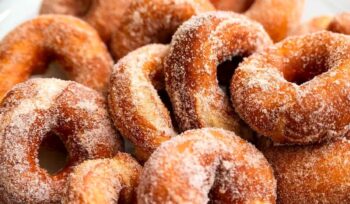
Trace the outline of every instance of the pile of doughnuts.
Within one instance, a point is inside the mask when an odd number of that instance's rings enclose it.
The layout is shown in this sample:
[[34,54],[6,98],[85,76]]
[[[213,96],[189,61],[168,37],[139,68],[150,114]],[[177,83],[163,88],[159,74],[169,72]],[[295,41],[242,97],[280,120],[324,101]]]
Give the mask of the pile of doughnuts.
[[[322,16],[305,23],[299,22],[305,0],[108,0],[43,0],[41,15],[18,26],[0,42],[0,203],[9,204],[31,203],[100,204],[127,203],[151,204],[158,203],[282,203],[350,203],[350,81],[350,14],[344,13],[332,17]],[[43,164],[42,158],[51,163],[59,163],[58,159],[41,152],[44,146],[67,152],[62,166],[54,170]],[[60,69],[65,78],[61,79],[43,77],[48,69]]]

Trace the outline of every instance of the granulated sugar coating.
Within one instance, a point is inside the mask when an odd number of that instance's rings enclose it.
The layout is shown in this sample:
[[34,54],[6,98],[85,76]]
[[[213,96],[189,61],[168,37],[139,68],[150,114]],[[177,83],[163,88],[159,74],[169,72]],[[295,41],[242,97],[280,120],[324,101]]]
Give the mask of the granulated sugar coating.
[[350,72],[349,68],[350,62],[350,37],[329,32],[320,32],[299,37],[293,37],[279,43],[263,52],[255,54],[248,58],[238,67],[231,83],[232,101],[241,118],[260,134],[270,137],[277,143],[305,144],[319,142],[334,137],[341,136],[349,130],[350,118]]
[[163,103],[156,90],[164,90],[164,73],[163,68],[164,58],[168,55],[169,47],[165,45],[157,44],[152,44],[140,48],[130,53],[119,61],[115,66],[111,79],[109,94],[109,105],[114,122],[121,134],[133,143],[138,148],[145,153],[147,158],[138,158],[141,159],[147,159],[152,152],[164,141],[169,139],[177,134],[172,124],[169,111]]
[[209,128],[209,129],[190,130],[162,144],[152,155],[145,165],[140,180],[140,184],[138,188],[138,203],[142,204],[145,203],[153,204],[160,203],[184,203],[199,204],[211,202],[214,203],[275,203],[276,197],[276,182],[274,178],[272,169],[262,154],[254,147],[231,132],[225,130]]
[[165,63],[165,67],[166,89],[169,94],[179,126],[181,130],[186,130],[205,127],[215,127],[235,131],[239,136],[243,136],[244,128],[240,119],[235,112],[227,95],[220,87],[217,78],[217,68],[219,64],[238,56],[244,57],[261,50],[273,43],[260,24],[256,23],[241,15],[230,12],[208,12],[192,18],[181,26],[174,35],[171,45],[170,53]]
[[125,153],[119,153],[111,159],[99,159],[86,161],[74,168],[68,179],[68,183],[67,194],[62,202],[65,204],[102,204],[123,203],[121,204],[135,203],[136,197],[136,188],[138,184],[139,178],[142,168],[131,156]]
[[56,60],[61,64],[69,79],[76,81],[96,90],[101,92],[105,92],[107,87],[109,76],[112,70],[113,62],[108,52],[106,47],[93,28],[83,21],[75,17],[60,15],[43,15],[26,22],[16,28],[3,39],[0,43],[0,101],[6,93],[16,84],[27,80],[31,74],[36,73],[44,72],[47,67],[47,63],[51,60]]
[[127,11],[125,13],[121,22],[121,26],[118,28],[118,32],[116,32],[112,38],[111,47],[115,59],[119,59],[131,51],[144,45],[154,43],[166,43],[170,42],[172,36],[180,25],[194,15],[208,11],[214,10],[214,8],[208,0],[133,0]]
[[[0,109],[0,185],[1,203],[51,203],[58,202],[63,194],[67,175],[70,171],[72,165],[78,164],[87,159],[102,158],[114,156],[117,151],[121,149],[121,143],[107,114],[105,100],[96,92],[77,83],[51,79],[33,79],[14,87],[3,100]],[[45,169],[40,168],[38,157],[38,150],[43,139],[50,134],[55,134],[61,139],[67,149],[69,156],[69,160],[65,168],[54,175],[49,175]]]
[[321,144],[309,146],[292,146],[266,147],[263,151],[274,169],[278,187],[278,203],[299,204],[321,203],[324,204],[343,204],[350,203],[350,154],[350,139],[343,137],[331,140]]

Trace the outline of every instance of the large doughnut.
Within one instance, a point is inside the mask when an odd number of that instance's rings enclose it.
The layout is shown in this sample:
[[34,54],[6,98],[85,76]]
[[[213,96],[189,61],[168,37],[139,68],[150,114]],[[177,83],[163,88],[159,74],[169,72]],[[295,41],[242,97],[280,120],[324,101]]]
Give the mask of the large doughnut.
[[350,37],[325,31],[302,36],[293,37],[279,43],[263,52],[255,54],[245,60],[237,69],[231,83],[231,91],[233,104],[241,117],[251,127],[259,133],[265,136],[271,137],[274,142],[281,143],[305,144],[319,142],[334,137],[342,135],[349,130],[350,122],[350,77],[349,65],[350,61]]
[[305,0],[240,0],[211,0],[215,7],[220,10],[227,10],[236,12],[243,13],[250,18],[257,21],[261,23],[274,41],[276,42],[284,39],[294,26],[298,25],[300,19],[302,14]]
[[275,203],[276,197],[276,183],[272,169],[267,161],[262,154],[257,149],[247,142],[241,139],[232,132],[219,129],[210,129],[190,130],[164,143],[154,152],[146,163],[140,178],[140,182],[137,192],[138,204],[149,203],[216,203]]
[[140,158],[138,154],[139,160],[145,160],[162,142],[167,140],[176,135],[176,132],[172,124],[171,118],[168,110],[156,91],[165,90],[164,81],[163,62],[168,53],[168,46],[159,44],[151,44],[140,48],[130,53],[119,61],[115,66],[111,79],[109,95],[109,105],[114,121],[115,125],[122,135],[132,142],[139,151],[143,152],[144,158]]
[[[73,165],[78,164],[88,159],[102,158],[114,156],[121,147],[121,143],[109,117],[106,108],[105,100],[98,93],[75,82],[68,82],[55,79],[33,79],[15,86],[7,95],[2,102],[0,108],[0,203],[57,203],[63,196],[67,177]],[[66,166],[61,170],[53,175],[49,174],[46,170],[40,167],[38,157],[38,150],[43,140],[51,134],[57,135],[65,145],[69,156]]]
[[221,63],[231,59],[236,56],[245,57],[273,43],[260,24],[256,23],[241,15],[230,12],[209,12],[194,17],[182,25],[174,35],[169,55],[165,63],[165,68],[166,88],[171,100],[179,127],[182,131],[190,129],[206,127],[216,127],[234,131],[242,137],[243,131],[242,125],[240,119],[232,107],[228,96],[219,86],[217,78],[217,66]]
[[110,39],[113,32],[115,32],[126,9],[128,8],[129,4],[132,0],[43,0],[42,5],[40,12],[42,14],[56,14],[73,15],[77,17],[81,18],[87,22],[95,28],[98,32],[102,39],[106,42]]
[[68,179],[68,183],[67,194],[62,202],[65,204],[104,204],[121,203],[125,204],[130,203],[135,203],[136,199],[136,190],[139,180],[139,175],[141,172],[142,168],[132,157],[125,153],[118,153],[116,156],[110,159],[106,159],[88,160],[77,166],[73,170]]
[[208,11],[215,10],[209,1],[210,0],[180,0],[182,1],[174,0],[133,0],[129,7],[123,16],[123,18],[117,32],[116,31],[112,37],[111,48],[115,59],[119,59],[131,51],[147,44],[156,43],[166,43],[170,42],[172,36],[179,26],[193,15]]
[[70,79],[78,82],[102,92],[106,91],[107,86],[112,68],[113,62],[105,46],[94,29],[84,22],[74,17],[59,15],[44,15],[26,22],[15,29],[6,36],[0,43],[0,99],[16,84],[25,81],[32,73],[44,71],[49,60],[58,60],[61,64]]
[[273,168],[277,181],[278,203],[301,204],[315,203],[332,204],[337,203],[341,204],[350,203],[350,154],[350,139],[345,138],[336,138],[323,144],[307,146],[290,146],[269,147],[264,150],[266,156]]

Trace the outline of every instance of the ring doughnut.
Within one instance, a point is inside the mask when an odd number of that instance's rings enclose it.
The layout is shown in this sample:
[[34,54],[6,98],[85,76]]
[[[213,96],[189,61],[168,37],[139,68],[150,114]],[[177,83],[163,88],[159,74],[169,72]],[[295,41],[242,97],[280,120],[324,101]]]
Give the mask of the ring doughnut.
[[295,0],[291,1],[285,0],[211,0],[215,7],[220,10],[227,10],[236,12],[243,13],[248,17],[261,23],[274,41],[277,42],[285,38],[290,31],[294,27],[298,24],[301,17],[305,1],[306,0]]
[[137,190],[138,200],[138,204],[149,203],[230,203],[275,203],[276,197],[276,183],[272,169],[267,161],[262,154],[254,147],[231,132],[219,129],[207,128],[209,129],[190,130],[164,143],[154,152],[146,163],[140,178],[140,183]]
[[106,42],[110,40],[112,34],[120,24],[120,19],[121,19],[131,0],[43,0],[42,5],[40,12],[42,14],[57,14],[72,15],[80,18],[84,20],[94,27],[98,32],[101,38]]
[[172,124],[171,118],[168,110],[161,100],[160,96],[158,95],[157,90],[165,90],[164,80],[163,63],[165,57],[168,53],[168,46],[159,44],[151,44],[137,49],[121,59],[115,66],[111,78],[109,94],[109,105],[111,114],[114,120],[115,125],[122,135],[132,142],[136,148],[144,153],[146,158],[137,158],[141,160],[146,159],[162,142],[169,139],[177,134]]
[[248,58],[237,68],[231,83],[231,92],[233,104],[241,118],[252,128],[260,134],[269,137],[276,143],[303,144],[313,143],[342,135],[348,131],[350,122],[350,110],[346,107],[350,106],[350,73],[348,69],[350,61],[350,38],[344,35],[325,31],[302,36],[293,37],[279,43],[263,52],[255,54]]
[[[121,143],[115,130],[109,118],[104,99],[98,93],[75,82],[68,82],[55,79],[33,79],[23,83],[16,85],[7,95],[2,102],[0,108],[0,203],[57,203],[63,195],[67,177],[73,166],[89,159],[112,157],[121,149]],[[49,174],[46,170],[40,167],[38,159],[38,150],[43,140],[50,134],[54,134],[59,137],[67,149],[69,157],[65,167],[54,175]]]
[[134,0],[127,9],[124,14],[117,32],[113,33],[111,45],[112,53],[115,59],[119,59],[131,51],[147,44],[156,43],[168,43],[171,39],[172,36],[180,25],[194,15],[204,12],[214,10],[212,4],[207,0],[151,0]]
[[22,82],[29,78],[30,74],[44,71],[49,61],[54,59],[59,61],[70,79],[102,92],[106,91],[106,89],[112,68],[113,62],[105,46],[94,29],[84,22],[74,17],[59,15],[44,15],[26,22],[15,29],[4,38],[0,44],[0,102],[4,95],[16,84]]
[[139,175],[142,169],[142,168],[132,157],[125,153],[119,153],[111,159],[106,159],[88,160],[75,167],[68,178],[68,182],[67,195],[62,203],[69,204],[99,204],[122,203],[135,203],[136,199],[136,187],[138,184]]
[[345,138],[336,138],[323,144],[307,146],[289,146],[269,147],[264,150],[265,155],[272,165],[277,181],[278,203],[350,203],[350,185],[350,174],[349,170],[350,166],[349,158],[350,152],[350,139]]
[[216,127],[234,131],[241,136],[243,130],[240,119],[231,106],[229,98],[220,87],[217,78],[217,66],[220,64],[237,56],[241,57],[245,57],[273,43],[260,24],[250,20],[242,15],[222,11],[220,12],[210,12],[196,16],[182,25],[175,34],[172,41],[169,55],[166,60],[165,65],[165,70],[166,88],[172,103],[177,121],[181,131],[192,129],[207,127]]

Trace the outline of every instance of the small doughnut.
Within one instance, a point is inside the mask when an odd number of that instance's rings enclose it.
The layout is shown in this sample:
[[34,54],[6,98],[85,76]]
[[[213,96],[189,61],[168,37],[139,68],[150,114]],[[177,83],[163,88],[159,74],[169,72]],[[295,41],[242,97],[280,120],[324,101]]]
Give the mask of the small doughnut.
[[260,53],[255,54],[248,58],[237,68],[231,83],[231,94],[234,107],[243,120],[259,134],[270,137],[274,142],[283,144],[306,144],[318,142],[334,137],[342,135],[349,130],[350,123],[350,72],[348,68],[350,64],[350,37],[325,31],[307,35],[292,37],[285,40]]
[[166,88],[172,103],[177,121],[179,126],[182,131],[191,129],[207,127],[216,127],[234,131],[241,136],[244,128],[241,128],[242,122],[232,107],[229,98],[223,90],[219,86],[217,78],[217,69],[218,65],[237,56],[245,57],[272,44],[271,40],[261,25],[241,15],[230,12],[224,12],[209,12],[194,17],[182,25],[175,34],[172,41],[169,55],[166,60],[165,67]]
[[207,0],[133,0],[123,16],[121,23],[117,30],[112,37],[111,47],[114,58],[119,59],[131,51],[147,44],[156,43],[166,43],[170,42],[172,36],[180,25],[194,15],[204,12],[214,10],[214,8],[211,3]]
[[164,143],[154,152],[146,163],[140,178],[140,183],[137,190],[137,199],[139,204],[148,203],[229,203],[275,203],[276,197],[276,183],[272,169],[267,161],[261,153],[252,145],[241,139],[232,132],[219,129],[210,128],[206,129],[190,130]]
[[98,32],[101,38],[107,43],[110,39],[112,34],[120,24],[120,21],[125,11],[128,7],[131,0],[43,0],[42,5],[40,12],[42,14],[59,14],[72,15],[80,18],[84,20],[94,27]]
[[321,144],[306,146],[287,146],[271,147],[264,149],[265,155],[272,165],[277,181],[277,185],[278,203],[301,204],[317,203],[328,204],[332,204],[337,203],[341,204],[350,203],[350,156],[350,142],[349,138],[335,138],[331,141]]
[[261,23],[274,41],[277,42],[285,38],[290,31],[294,27],[298,24],[300,19],[302,15],[305,0],[243,0],[211,0],[215,7],[220,10],[227,10],[236,12],[243,13],[250,18],[257,21]]
[[132,157],[125,153],[118,153],[116,156],[110,159],[106,159],[88,160],[75,167],[68,178],[68,182],[67,195],[62,202],[65,204],[101,204],[124,203],[124,204],[131,203],[136,203],[136,188],[138,184],[139,175],[141,172],[142,168]]
[[164,141],[169,139],[177,134],[172,124],[170,113],[156,91],[165,89],[164,81],[163,62],[165,57],[168,53],[168,46],[159,44],[151,44],[137,49],[121,59],[115,66],[111,79],[109,94],[109,103],[110,111],[115,123],[115,125],[122,135],[132,142],[140,151],[144,152],[146,158]]
[[324,31],[326,30],[331,31],[336,33],[340,33],[350,35],[350,12],[345,12],[337,15],[333,17],[328,16],[324,16],[316,17],[305,23],[298,26],[292,31],[290,35],[301,35],[319,31]]
[[[109,118],[105,101],[102,96],[96,92],[75,82],[70,82],[53,79],[33,79],[23,83],[16,85],[7,95],[2,102],[0,108],[0,203],[56,203],[62,199],[67,177],[73,166],[89,159],[112,157],[121,149],[121,142]],[[52,175],[39,166],[38,150],[43,140],[50,134],[54,134],[58,136],[66,147],[69,156],[65,168]]]
[[328,30],[333,32],[345,34],[350,35],[350,12],[346,12],[336,15],[330,23],[328,27]]
[[319,31],[322,31],[327,30],[329,25],[333,18],[334,17],[328,16],[320,16],[313,18],[307,22],[295,27],[291,32],[290,34],[291,36],[298,35],[302,35]]
[[43,72],[47,66],[48,62],[55,60],[59,61],[70,79],[78,82],[102,92],[106,91],[106,89],[113,64],[113,62],[105,46],[94,29],[84,22],[74,17],[59,15],[44,15],[26,22],[13,30],[0,43],[0,101],[9,90],[16,84],[25,81],[32,73]]

